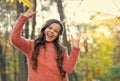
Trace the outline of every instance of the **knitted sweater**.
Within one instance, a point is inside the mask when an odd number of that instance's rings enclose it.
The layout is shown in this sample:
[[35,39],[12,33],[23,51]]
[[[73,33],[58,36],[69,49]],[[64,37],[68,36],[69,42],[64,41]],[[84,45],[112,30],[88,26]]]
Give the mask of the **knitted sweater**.
[[[32,53],[34,50],[34,40],[25,39],[25,38],[21,36],[21,33],[23,26],[27,20],[27,18],[25,16],[21,15],[20,16],[18,19],[10,36],[10,40],[13,45],[20,50],[26,55],[28,63],[28,81],[62,81],[60,73],[58,68],[57,65],[56,59],[57,57],[56,51],[53,43],[52,42],[46,43],[45,44],[46,48],[45,50],[42,46],[40,49],[38,57],[38,65],[37,70],[33,70],[32,67],[32,61],[31,59]],[[73,47],[71,52],[70,56],[68,55],[67,50],[68,49],[64,49],[64,53],[63,66],[64,71],[68,74],[69,73],[72,71],[76,63],[77,59],[79,55],[80,48]],[[68,81],[68,77],[67,78],[66,76],[65,81]]]

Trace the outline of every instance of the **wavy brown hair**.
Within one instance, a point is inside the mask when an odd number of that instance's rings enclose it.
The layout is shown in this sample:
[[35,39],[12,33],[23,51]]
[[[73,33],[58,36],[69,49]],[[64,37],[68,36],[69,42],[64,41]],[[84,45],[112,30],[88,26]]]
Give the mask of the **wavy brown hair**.
[[63,54],[63,49],[61,45],[59,43],[59,36],[62,35],[63,31],[63,24],[59,21],[55,19],[51,19],[47,21],[46,20],[45,25],[44,23],[40,32],[40,34],[36,40],[34,42],[34,50],[32,56],[32,66],[35,71],[37,69],[37,65],[38,61],[37,58],[39,53],[37,53],[41,50],[39,48],[42,46],[46,47],[45,46],[45,41],[46,43],[45,36],[45,32],[44,34],[45,29],[53,23],[56,23],[60,25],[61,29],[57,37],[53,42],[55,46],[55,48],[57,52],[57,57],[56,62],[58,63],[58,67],[61,75],[62,77],[63,78],[64,78],[66,74],[62,67],[63,63],[63,57],[64,59]]

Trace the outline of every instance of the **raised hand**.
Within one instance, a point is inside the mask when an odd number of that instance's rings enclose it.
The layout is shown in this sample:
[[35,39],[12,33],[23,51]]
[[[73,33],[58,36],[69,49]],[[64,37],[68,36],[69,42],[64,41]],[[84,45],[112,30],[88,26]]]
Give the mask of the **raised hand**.
[[72,40],[72,45],[75,47],[79,48],[80,42],[81,32],[79,32],[76,37],[77,38],[73,38],[72,34],[71,36]]
[[23,15],[28,18],[32,17],[32,16],[37,12],[33,11],[34,6],[33,6],[29,8]]

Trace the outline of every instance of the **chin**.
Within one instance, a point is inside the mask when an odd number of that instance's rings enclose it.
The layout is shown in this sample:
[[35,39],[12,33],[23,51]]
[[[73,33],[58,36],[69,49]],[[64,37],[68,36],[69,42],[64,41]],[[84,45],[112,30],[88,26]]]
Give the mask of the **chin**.
[[52,42],[52,40],[46,40],[46,42]]
[[51,42],[55,40],[56,39],[46,39],[46,42]]
[[51,41],[45,41],[48,42],[53,42]]

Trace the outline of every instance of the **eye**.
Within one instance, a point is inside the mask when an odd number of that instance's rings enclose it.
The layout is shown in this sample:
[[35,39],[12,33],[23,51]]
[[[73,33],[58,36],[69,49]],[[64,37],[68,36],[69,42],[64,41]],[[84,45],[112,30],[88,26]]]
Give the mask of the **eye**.
[[57,33],[59,33],[59,31],[55,30],[53,30]]
[[51,30],[53,28],[50,26],[47,28]]

